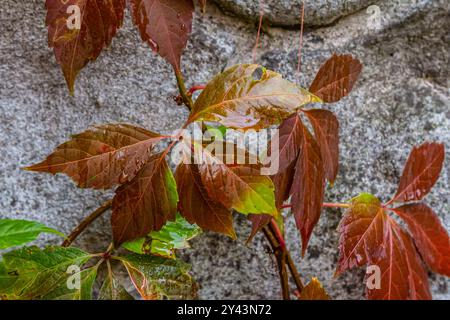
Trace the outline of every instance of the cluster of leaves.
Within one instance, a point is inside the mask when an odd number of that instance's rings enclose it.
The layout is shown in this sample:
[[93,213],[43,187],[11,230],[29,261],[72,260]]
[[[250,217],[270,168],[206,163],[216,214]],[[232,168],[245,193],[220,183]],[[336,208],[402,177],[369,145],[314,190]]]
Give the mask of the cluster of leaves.
[[[70,91],[73,95],[75,80],[78,74],[90,61],[96,60],[104,48],[109,46],[123,22],[126,0],[105,1],[101,0],[46,0],[47,15],[46,22],[48,29],[48,45],[53,48],[57,60],[61,67]],[[129,0],[133,21],[140,33],[142,40],[149,44],[151,48],[170,63],[179,74],[180,70],[180,58],[191,31],[194,8],[193,0]],[[79,23],[79,28],[68,25],[68,19]],[[204,7],[206,0],[202,0],[200,4]],[[79,16],[71,16],[70,13],[79,14]],[[79,9],[71,11],[74,6]]]
[[[128,124],[108,124],[94,127],[80,134],[74,135],[71,140],[61,145],[41,163],[31,166],[27,170],[54,173],[63,173],[69,176],[82,188],[106,189],[118,187],[113,200],[111,222],[114,247],[122,245],[129,250],[146,255],[164,255],[173,258],[174,250],[185,246],[187,238],[195,236],[197,230],[186,223],[175,225],[169,221],[175,221],[178,212],[191,224],[196,224],[203,229],[224,233],[235,239],[232,221],[232,210],[248,215],[262,215],[280,218],[279,209],[275,203],[275,193],[279,192],[270,177],[261,175],[261,164],[247,159],[244,164],[237,163],[238,156],[233,156],[236,163],[223,163],[223,150],[234,150],[235,154],[246,151],[239,150],[236,145],[215,149],[201,148],[201,161],[192,163],[185,161],[180,164],[173,175],[166,160],[167,155],[177,142],[184,151],[183,157],[190,157],[190,151],[202,146],[201,142],[185,139],[181,136],[168,137]],[[322,101],[319,97],[284,79],[278,74],[256,65],[237,65],[216,76],[206,87],[195,103],[185,126],[201,120],[216,121],[228,127],[246,129],[255,128],[260,129],[279,123],[288,117],[296,116],[300,107],[312,102]],[[125,265],[138,291],[145,297],[152,296],[146,291],[155,292],[147,288],[145,293],[139,283],[150,284],[137,276],[145,272],[139,268],[133,268],[126,258],[118,258]],[[9,273],[28,274],[27,270],[17,270],[13,253],[4,254],[4,269]],[[176,138],[163,152],[155,152],[155,145],[166,138]],[[329,86],[328,91],[338,88],[331,78],[316,92],[323,97],[324,87]],[[350,89],[356,79],[342,73],[338,82],[346,76],[345,85]],[[20,251],[23,257],[28,252],[32,261],[37,248]],[[309,179],[308,170],[295,173],[301,179]],[[49,260],[53,251],[62,252],[67,249],[52,249],[43,253]],[[325,66],[332,65],[330,72],[334,73],[334,61],[342,57],[334,56]],[[299,156],[299,150],[294,150],[295,158],[304,159],[306,152]],[[311,141],[315,141],[303,127],[300,139],[308,133]],[[85,264],[84,255],[77,251],[80,257],[80,264]],[[305,148],[301,142],[290,148]],[[7,298],[22,296],[16,294],[6,294]],[[163,245],[167,238],[171,246]],[[313,114],[318,111],[301,110]],[[41,292],[39,297],[49,297]],[[256,156],[246,153],[247,158]],[[37,297],[27,293],[26,297]],[[176,233],[182,232],[181,239]],[[318,141],[326,141],[325,136]],[[315,192],[312,188],[307,194]],[[348,59],[352,64],[356,60]],[[229,144],[221,140],[220,144]]]
[[[337,169],[338,128],[337,121],[331,112],[317,109],[307,110],[299,108],[309,103],[323,101],[319,97],[284,79],[278,74],[256,65],[237,65],[216,76],[206,87],[196,101],[185,126],[200,120],[215,121],[232,128],[248,129],[252,128],[261,129],[276,124],[289,117],[281,126],[280,173],[272,179],[261,174],[261,165],[252,161],[247,161],[243,164],[238,163],[238,157],[233,155],[234,163],[223,163],[224,155],[219,152],[233,150],[236,154],[242,151],[235,145],[223,147],[220,151],[201,148],[201,160],[198,164],[182,161],[173,176],[165,157],[176,143],[180,144],[185,158],[189,156],[191,150],[198,150],[202,142],[165,136],[128,124],[109,124],[94,127],[80,134],[74,135],[71,140],[61,145],[42,162],[26,169],[40,172],[63,173],[69,176],[82,188],[109,189],[118,186],[112,205],[112,224],[114,243],[118,245],[159,230],[169,221],[174,221],[178,209],[187,222],[195,223],[204,229],[224,233],[234,238],[231,210],[235,210],[243,214],[264,214],[271,217],[278,217],[279,205],[287,194],[292,194],[294,204],[300,208],[295,213],[303,239],[309,238],[320,213],[324,184],[324,170],[329,172],[328,177],[333,180]],[[337,64],[343,57],[334,55],[319,72],[319,76],[327,78],[320,87],[312,83],[320,96],[336,96],[343,85],[350,90],[361,68],[359,62],[344,55],[345,62]],[[315,130],[315,140],[297,116],[298,109],[308,115]],[[163,152],[154,153],[154,145],[167,138],[176,138]],[[295,177],[290,186],[286,180]]]
[[[119,262],[127,271],[130,279],[139,294],[146,299],[195,297],[196,287],[188,273],[190,267],[175,258],[175,250],[188,247],[188,240],[199,234],[199,228],[224,234],[236,239],[232,211],[247,215],[253,224],[252,237],[274,220],[283,230],[283,218],[280,212],[288,199],[301,237],[303,255],[321,214],[326,183],[334,184],[339,164],[339,122],[332,112],[322,109],[306,109],[310,103],[335,103],[351,91],[362,69],[362,63],[348,55],[335,55],[323,65],[308,91],[284,79],[277,73],[255,64],[242,64],[231,67],[212,79],[194,103],[186,93],[181,77],[180,58],[191,30],[194,5],[192,0],[129,0],[132,16],[143,40],[173,66],[184,102],[190,109],[190,115],[182,129],[200,122],[218,123],[224,128],[261,130],[278,124],[279,171],[272,176],[261,175],[263,166],[255,156],[216,135],[213,147],[179,134],[167,136],[125,123],[97,125],[75,136],[61,145],[43,161],[27,168],[31,171],[66,174],[74,180],[80,188],[113,189],[111,221],[113,244],[104,254],[89,254],[79,249],[53,246],[44,249],[25,247],[5,253],[0,262],[0,297],[7,299],[90,299],[99,267],[105,263],[108,271],[100,290],[99,299],[121,299],[132,298],[119,282],[111,266],[112,261]],[[368,290],[368,298],[401,299],[430,298],[427,276],[420,257],[436,272],[449,275],[449,238],[435,214],[424,204],[413,203],[396,208],[388,207],[393,201],[420,201],[437,180],[443,161],[443,145],[426,144],[413,150],[404,172],[398,192],[391,201],[383,206],[375,197],[365,194],[353,199],[340,225],[340,258],[337,274],[356,266],[377,264],[382,270],[382,290]],[[110,44],[123,22],[126,1],[46,0],[49,39],[72,94],[76,76],[89,61],[97,59],[103,48]],[[59,233],[36,222],[9,220],[1,220],[0,225],[0,250],[26,244],[43,232]],[[300,299],[329,299],[319,281],[314,278],[299,294]],[[67,23],[67,10],[71,5],[80,9],[80,29],[70,29]],[[67,286],[69,266],[78,266],[81,285],[76,291]],[[173,173],[166,159],[175,147],[179,151],[183,160]],[[393,211],[407,223],[415,241],[386,212]],[[112,255],[120,247],[132,252],[125,255]],[[166,140],[172,140],[162,152],[157,145]],[[236,154],[244,154],[246,160],[242,164]],[[308,120],[313,132],[309,130],[304,120]]]
[[[89,300],[94,299],[93,289],[97,279],[99,269],[106,261],[107,273],[103,280],[99,278],[97,282],[102,282],[98,294],[95,298],[103,300],[117,300],[134,299],[132,295],[125,289],[111,267],[111,261],[119,262],[127,271],[130,281],[143,299],[180,298],[188,299],[195,298],[197,287],[188,273],[190,269],[189,265],[175,258],[174,250],[188,247],[187,240],[200,233],[198,227],[190,225],[179,216],[176,221],[166,226],[158,232],[153,233],[145,239],[148,252],[143,252],[137,239],[135,243],[129,243],[125,246],[135,253],[113,256],[108,253],[90,254],[77,248],[71,247],[49,246],[44,249],[33,246],[28,246],[5,253],[0,261],[0,298],[8,300],[14,299],[77,300]],[[18,245],[24,245],[36,239],[41,232],[55,233],[64,237],[61,233],[36,222],[21,220],[6,220],[0,220],[0,237],[1,249],[9,249]],[[93,264],[93,259],[99,260]]]
[[[340,256],[336,272],[337,276],[346,270],[365,265],[378,267],[380,271],[379,287],[367,286],[367,295],[369,299],[431,299],[426,268],[422,261],[433,271],[450,277],[450,239],[445,229],[432,209],[423,203],[417,202],[423,199],[437,181],[443,165],[444,157],[444,145],[436,143],[425,143],[413,149],[409,157],[403,172],[398,189],[394,197],[387,204],[382,204],[375,196],[368,194],[363,194],[353,199],[339,226],[340,237],[339,246]],[[410,233],[406,232],[387,212],[392,212],[403,220],[407,225]],[[395,202],[412,202],[392,209],[389,205]]]
[[[276,204],[278,209],[282,208],[283,203],[290,198],[293,214],[302,239],[302,254],[305,252],[314,227],[317,223],[321,215],[326,180],[333,183],[337,175],[339,163],[339,122],[333,113],[324,109],[308,109],[300,108],[300,114],[295,113],[288,117],[279,127],[278,134],[275,138],[279,144],[279,171],[272,178],[276,192]],[[319,98],[313,102],[337,102],[351,91],[362,69],[360,62],[348,55],[334,55],[320,69],[309,90]],[[252,217],[255,232],[271,220],[267,218]],[[301,115],[305,116],[309,121],[314,131],[314,137],[302,120]]]

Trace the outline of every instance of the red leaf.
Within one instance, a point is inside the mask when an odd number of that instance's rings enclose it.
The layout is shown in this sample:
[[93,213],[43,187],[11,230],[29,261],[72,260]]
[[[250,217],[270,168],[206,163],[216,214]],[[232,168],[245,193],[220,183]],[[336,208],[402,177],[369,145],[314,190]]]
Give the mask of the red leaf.
[[399,201],[403,202],[407,201],[420,200],[429,192],[439,177],[443,165],[445,154],[444,145],[437,143],[425,143],[418,147],[414,147],[410,154],[403,172],[398,189],[395,196],[391,201]]
[[175,181],[171,171],[166,162],[163,154],[158,154],[151,157],[149,161],[131,181],[123,185],[117,189],[113,202],[113,210],[111,220],[114,242],[117,245],[130,240],[147,235],[150,231],[156,231],[160,230],[167,220],[175,220],[177,209],[178,197]]
[[316,142],[306,127],[302,125],[302,136],[300,148],[300,153],[295,166],[295,173],[290,192],[292,196],[292,209],[296,222],[297,227],[301,233],[302,243],[302,253],[304,256],[313,229],[320,217],[324,193],[324,172],[320,149]]
[[112,124],[94,127],[80,134],[74,135],[71,140],[61,145],[41,163],[25,168],[31,171],[46,172],[54,174],[59,173],[64,173],[72,178],[80,188],[91,188],[100,189],[111,188],[115,185],[130,181],[150,158],[153,145],[160,141],[163,137],[150,131],[127,124]]
[[180,69],[180,63],[181,55],[187,43],[188,38],[192,28],[192,21],[194,5],[192,0],[131,0],[131,5],[134,23],[138,26],[142,40],[149,43],[150,47],[169,62],[178,72]]
[[275,200],[276,206],[279,210],[283,204],[290,196],[290,192],[292,185],[294,177],[296,161],[294,160],[288,168],[281,172],[279,172],[271,177],[275,188]]
[[326,179],[333,183],[338,173],[339,161],[339,122],[333,113],[326,110],[314,109],[312,110],[303,110],[313,127],[316,139],[321,151],[321,155],[323,160]]
[[351,206],[343,218],[339,226],[340,237],[339,244],[340,257],[336,274],[340,274],[346,270],[362,265],[377,266],[380,272],[380,288],[367,289],[368,299],[430,299],[431,295],[429,291],[427,274],[410,236],[399,227],[396,222],[385,213],[378,199],[371,195],[363,194],[353,199]]
[[446,230],[442,225],[435,213],[426,204],[408,204],[394,209],[394,211],[407,223],[415,243],[422,257],[430,268],[435,272],[450,276],[450,239]]
[[[276,135],[272,138],[271,143],[272,144],[274,140],[278,140],[279,160],[279,172],[285,171],[297,158],[299,153],[302,142],[303,132],[303,126],[299,115],[295,113],[284,121],[279,127]],[[271,145],[268,150],[272,150]]]
[[[125,4],[125,0],[106,1],[100,0],[46,0],[47,15],[46,24],[48,27],[48,42],[50,47],[53,47],[56,58],[62,69],[71,94],[74,92],[74,85],[75,79],[80,70],[90,61],[95,60],[100,54],[103,48],[110,44],[118,29],[122,26]],[[79,14],[80,29],[71,25],[78,20],[72,20],[71,18],[75,11],[70,11],[71,6],[78,6],[73,8],[79,8]]]
[[242,150],[238,149],[236,145],[220,142],[202,148],[198,143],[197,145],[200,149],[197,158],[201,157],[198,167],[202,182],[209,196],[212,200],[221,204],[228,209],[233,209],[243,214],[267,214],[275,216],[278,214],[275,206],[274,187],[270,177],[261,175],[261,165],[257,163],[257,157]]
[[272,216],[263,214],[255,215],[251,214],[250,216],[249,214],[249,219],[252,223],[252,230],[246,242],[247,244],[251,242],[257,233],[262,230],[265,226],[269,224],[272,218]]
[[212,201],[202,183],[199,171],[197,165],[193,164],[180,164],[177,168],[175,175],[179,196],[179,206],[181,214],[186,218],[189,223],[196,224],[202,228],[208,230],[225,234],[236,240],[236,235],[233,226],[233,219],[231,211],[220,204]]
[[334,54],[331,58],[327,60],[325,64],[321,67],[312,84],[309,91],[319,97],[325,102],[331,103],[336,102],[347,95],[351,91],[359,76],[362,69],[361,63],[356,59],[349,55],[338,55]]

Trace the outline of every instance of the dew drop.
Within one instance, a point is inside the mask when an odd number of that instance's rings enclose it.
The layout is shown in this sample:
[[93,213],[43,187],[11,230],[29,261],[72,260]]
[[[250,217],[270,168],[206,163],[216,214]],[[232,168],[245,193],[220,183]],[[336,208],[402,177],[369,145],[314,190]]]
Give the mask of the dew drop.
[[181,31],[185,31],[186,29],[186,25],[185,24],[181,24],[180,29],[181,27]]

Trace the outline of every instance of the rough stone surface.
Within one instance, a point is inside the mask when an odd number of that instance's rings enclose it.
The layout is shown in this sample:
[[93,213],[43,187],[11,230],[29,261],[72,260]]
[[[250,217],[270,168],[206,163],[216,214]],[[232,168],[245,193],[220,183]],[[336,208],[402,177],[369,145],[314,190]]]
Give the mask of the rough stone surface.
[[[38,0],[4,0],[1,5],[0,56],[0,217],[35,219],[67,233],[88,213],[109,197],[110,193],[77,189],[67,177],[25,172],[19,168],[42,159],[71,134],[82,131],[91,124],[123,121],[137,124],[162,133],[169,133],[180,126],[187,117],[187,112],[173,103],[172,97],[177,91],[170,67],[141,42],[127,15],[125,25],[110,47],[98,60],[84,69],[77,80],[75,97],[69,97],[62,75],[46,42],[43,1]],[[439,1],[414,1],[412,5],[404,6],[404,1],[386,1],[379,4],[381,15],[377,20],[363,10],[352,14],[327,27],[315,28],[305,32],[301,75],[296,75],[299,32],[274,27],[262,36],[257,56],[258,62],[307,87],[320,66],[333,52],[354,54],[364,65],[363,74],[351,95],[338,103],[324,106],[337,113],[341,126],[341,163],[339,176],[334,187],[326,192],[326,201],[345,201],[361,192],[371,192],[385,200],[394,193],[403,166],[412,146],[427,140],[441,141],[446,145],[447,155],[450,159],[450,119],[448,65],[448,9]],[[262,237],[258,235],[250,246],[244,246],[250,226],[243,217],[236,216],[236,228],[240,239],[234,242],[223,236],[207,233],[192,242],[192,248],[182,252],[182,258],[192,263],[194,277],[200,282],[200,298],[275,299],[280,297],[278,278]],[[189,85],[205,82],[225,67],[251,60],[256,29],[243,19],[226,16],[209,1],[206,14],[196,16],[193,34],[183,60],[184,72]],[[318,277],[334,299],[362,299],[364,293],[363,270],[348,272],[338,279],[332,279],[337,259],[337,224],[342,214],[341,210],[325,210],[318,226],[314,231],[309,250],[303,260],[300,256],[299,238],[292,217],[287,217],[287,235],[289,246],[305,281],[314,275]],[[426,200],[440,216],[446,228],[450,231],[450,167],[447,161],[440,179]],[[107,215],[92,226],[77,244],[92,251],[103,250],[110,240],[110,229]],[[449,279],[431,273],[430,278],[434,299],[450,299]],[[54,237],[42,237],[38,244],[57,242]],[[334,6],[341,1],[329,1]]]
[[[249,20],[259,20],[260,12],[264,12],[264,19],[274,25],[281,26],[295,26],[300,24],[300,16],[302,0],[214,0],[225,12],[239,16]],[[316,0],[312,1],[305,1],[305,11],[304,22],[306,26],[321,26],[329,24],[344,16],[348,15],[376,3],[381,2],[376,0]]]

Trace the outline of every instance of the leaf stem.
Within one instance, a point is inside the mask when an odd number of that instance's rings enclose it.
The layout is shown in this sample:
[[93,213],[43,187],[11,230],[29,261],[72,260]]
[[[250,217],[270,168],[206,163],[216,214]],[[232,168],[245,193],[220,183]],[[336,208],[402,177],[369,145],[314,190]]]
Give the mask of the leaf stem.
[[286,246],[283,235],[282,234],[275,220],[273,219],[271,219],[269,228],[270,228],[272,232],[275,236],[278,242],[281,249],[281,250],[286,251]]
[[109,200],[106,202],[101,206],[84,219],[70,234],[64,241],[61,246],[66,247],[70,246],[75,239],[93,222],[112,206],[112,200]]
[[189,95],[184,82],[183,77],[180,71],[174,68],[180,95],[184,104],[189,110],[190,111],[192,111],[193,106],[193,102],[190,95]]
[[197,85],[190,87],[190,89],[188,91],[188,95],[190,96],[197,91],[204,90],[206,86],[204,85]]

